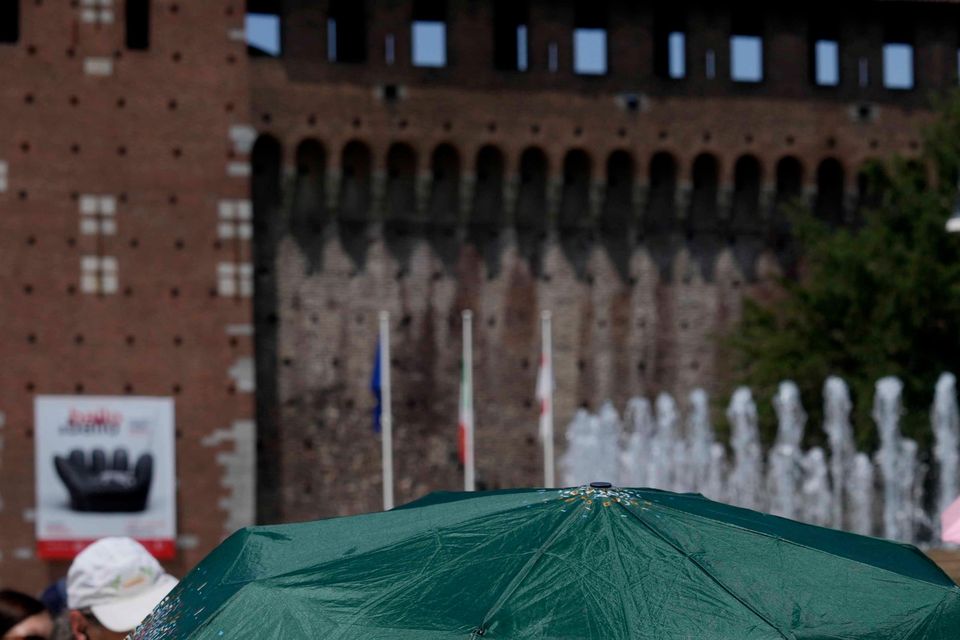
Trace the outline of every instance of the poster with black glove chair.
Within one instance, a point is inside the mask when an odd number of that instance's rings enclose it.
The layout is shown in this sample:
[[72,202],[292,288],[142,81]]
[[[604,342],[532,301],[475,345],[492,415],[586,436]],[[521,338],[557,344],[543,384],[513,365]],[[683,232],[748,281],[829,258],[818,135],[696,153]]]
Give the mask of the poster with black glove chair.
[[39,556],[46,559],[70,559],[90,542],[103,536],[130,536],[139,540],[159,558],[173,557],[176,537],[174,406],[171,398],[137,397],[37,396],[35,402],[36,481],[37,499],[36,524]]

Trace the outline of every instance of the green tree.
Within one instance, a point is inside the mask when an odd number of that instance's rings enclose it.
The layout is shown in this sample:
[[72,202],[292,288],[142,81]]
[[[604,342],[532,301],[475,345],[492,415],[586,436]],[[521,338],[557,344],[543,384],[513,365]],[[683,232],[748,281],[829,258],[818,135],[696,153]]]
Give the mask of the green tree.
[[759,404],[766,411],[765,438],[773,438],[768,400],[781,380],[792,379],[798,384],[811,419],[807,431],[816,439],[822,419],[822,385],[829,374],[843,377],[851,387],[858,444],[862,447],[875,447],[875,428],[870,416],[876,380],[887,375],[898,375],[904,383],[904,432],[927,446],[930,440],[929,413],[936,379],[942,371],[960,371],[960,235],[947,234],[944,225],[956,201],[960,159],[960,95],[937,104],[937,119],[926,129],[921,157],[910,161],[897,157],[872,167],[868,174],[873,206],[861,212],[858,223],[848,228],[833,228],[815,219],[810,210],[793,211],[794,232],[801,257],[798,278],[782,280],[782,295],[765,303],[747,301],[742,319],[729,341],[744,382],[753,388]]

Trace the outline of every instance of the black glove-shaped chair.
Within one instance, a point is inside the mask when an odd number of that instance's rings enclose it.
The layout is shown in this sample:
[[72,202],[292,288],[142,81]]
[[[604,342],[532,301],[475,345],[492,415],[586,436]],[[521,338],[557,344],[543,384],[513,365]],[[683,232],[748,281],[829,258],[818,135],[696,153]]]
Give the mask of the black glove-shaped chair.
[[141,454],[133,470],[129,469],[127,450],[116,449],[110,461],[102,449],[94,449],[88,459],[82,450],[72,450],[68,457],[55,456],[54,465],[59,476],[69,491],[71,510],[90,512],[139,512],[145,510],[152,479],[153,462],[151,454]]

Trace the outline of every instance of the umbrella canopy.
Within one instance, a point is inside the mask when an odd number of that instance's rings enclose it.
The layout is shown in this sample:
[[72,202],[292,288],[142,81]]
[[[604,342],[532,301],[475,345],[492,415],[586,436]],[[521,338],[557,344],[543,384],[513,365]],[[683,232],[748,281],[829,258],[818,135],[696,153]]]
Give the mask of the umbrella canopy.
[[710,501],[701,496],[644,489],[617,489],[608,485],[559,490],[517,490],[482,493],[438,493],[390,512],[279,526],[248,528],[230,537],[189,574],[136,633],[135,639],[312,638],[377,640],[499,638],[522,639],[559,638],[689,640],[829,639],[954,640],[960,629],[960,588],[914,547],[812,526]]

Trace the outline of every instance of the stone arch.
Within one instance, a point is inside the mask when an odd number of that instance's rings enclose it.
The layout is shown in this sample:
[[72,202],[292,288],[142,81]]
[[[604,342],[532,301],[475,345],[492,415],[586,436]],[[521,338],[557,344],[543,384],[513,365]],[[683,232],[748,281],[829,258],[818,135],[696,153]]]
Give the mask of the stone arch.
[[558,222],[561,229],[571,230],[590,226],[590,216],[591,159],[583,149],[574,149],[567,152],[563,162],[563,185],[559,218]]
[[632,155],[627,150],[616,150],[610,154],[607,160],[605,193],[600,225],[601,231],[606,234],[618,235],[626,233],[633,223],[633,200],[635,165]]
[[342,175],[340,188],[339,207],[339,219],[348,222],[364,222],[369,220],[371,204],[372,155],[369,147],[364,143],[358,140],[352,140],[345,145],[341,153],[341,169]]
[[655,235],[676,231],[677,222],[676,207],[676,194],[678,169],[676,160],[672,154],[662,151],[655,154],[651,159],[649,167],[649,184],[648,199],[643,226],[646,234]]
[[791,208],[798,206],[802,203],[804,192],[804,168],[800,160],[796,156],[789,155],[781,158],[776,165],[775,190],[774,208],[770,226],[768,242],[778,255],[784,258],[788,247],[790,235],[790,216]]
[[255,409],[262,454],[257,456],[257,492],[258,516],[268,521],[275,520],[280,502],[279,453],[279,395],[277,381],[278,336],[277,331],[278,296],[275,265],[278,244],[282,233],[282,166],[283,150],[279,140],[269,135],[260,135],[251,149],[251,194],[255,234],[253,240],[254,282],[253,312],[255,325],[258,329],[254,334],[255,380],[256,384]]
[[889,178],[882,162],[876,159],[867,159],[861,165],[857,172],[856,178],[857,182],[857,217],[861,218],[864,213],[881,205],[884,192],[888,185]]
[[538,147],[529,147],[521,154],[520,165],[519,186],[517,200],[515,223],[519,230],[533,231],[542,231],[546,229],[547,208],[546,203],[546,194],[548,175],[548,162],[545,153]]
[[830,157],[821,161],[817,169],[816,179],[817,183],[817,194],[814,207],[814,213],[819,219],[834,225],[841,225],[844,219],[845,172],[842,164],[835,158]]
[[327,214],[325,192],[326,168],[326,153],[322,144],[315,139],[304,139],[297,147],[295,152],[296,170],[291,208],[291,226],[295,235],[321,233],[326,222]]
[[448,228],[455,227],[459,219],[460,202],[459,202],[461,166],[459,153],[453,146],[447,143],[439,144],[434,150],[431,159],[431,188],[428,206],[428,218],[433,225]]
[[761,164],[755,155],[745,154],[738,158],[734,166],[734,187],[732,199],[731,218],[731,233],[736,234],[758,234],[762,226],[763,214],[761,207],[761,196],[762,174]]
[[387,150],[386,162],[385,218],[390,224],[401,223],[413,223],[417,218],[417,203],[416,194],[417,172],[417,160],[416,153],[410,145],[403,143],[394,143]]
[[505,162],[504,156],[500,149],[492,145],[486,145],[479,150],[476,157],[476,178],[471,225],[498,227],[502,217]]
[[701,153],[694,160],[692,167],[692,187],[688,228],[690,233],[694,235],[718,232],[720,223],[718,201],[719,191],[719,162],[714,154],[706,153]]

